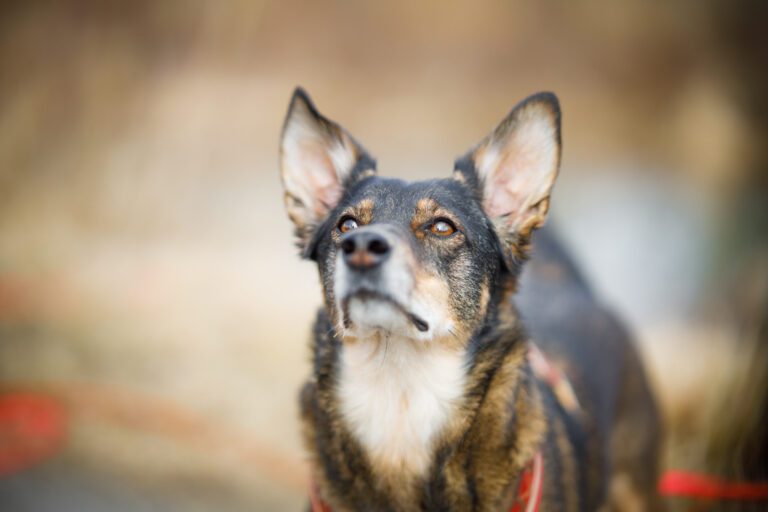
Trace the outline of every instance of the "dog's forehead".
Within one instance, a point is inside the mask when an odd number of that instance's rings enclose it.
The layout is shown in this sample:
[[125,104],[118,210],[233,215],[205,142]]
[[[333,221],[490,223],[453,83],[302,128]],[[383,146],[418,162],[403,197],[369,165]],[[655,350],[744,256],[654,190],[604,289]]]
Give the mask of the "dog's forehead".
[[365,181],[349,195],[347,202],[349,206],[361,205],[370,210],[374,218],[378,220],[388,219],[409,222],[417,210],[426,204],[437,205],[458,215],[465,216],[471,216],[477,213],[470,194],[461,184],[451,179],[439,179],[409,182],[397,179],[376,177]]

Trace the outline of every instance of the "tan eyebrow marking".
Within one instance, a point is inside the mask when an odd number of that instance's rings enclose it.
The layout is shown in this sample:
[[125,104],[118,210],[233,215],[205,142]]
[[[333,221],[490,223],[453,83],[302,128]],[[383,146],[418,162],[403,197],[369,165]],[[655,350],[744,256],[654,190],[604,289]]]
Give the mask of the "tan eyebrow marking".
[[361,201],[357,204],[355,208],[358,220],[365,224],[369,224],[373,219],[373,215],[374,203],[372,199],[366,198]]
[[430,198],[423,198],[418,201],[411,221],[411,229],[418,238],[422,238],[426,236],[426,233],[420,228],[434,217],[434,211],[439,207],[436,201]]
[[365,198],[355,205],[350,206],[344,209],[341,215],[349,215],[355,218],[359,224],[364,225],[371,223],[373,219],[374,201],[369,198]]
[[458,230],[461,230],[461,224],[454,214],[450,211],[441,206],[438,202],[431,198],[422,198],[417,203],[411,222],[411,229],[418,238],[424,238],[426,234],[422,228],[424,225],[438,217],[444,217],[450,220],[456,226]]

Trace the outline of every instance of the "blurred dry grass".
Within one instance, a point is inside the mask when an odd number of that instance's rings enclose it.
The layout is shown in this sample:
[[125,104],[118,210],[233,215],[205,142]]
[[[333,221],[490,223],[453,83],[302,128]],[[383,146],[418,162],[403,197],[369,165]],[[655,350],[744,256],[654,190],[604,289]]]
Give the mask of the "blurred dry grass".
[[[109,2],[5,2],[0,22],[0,378],[2,388],[30,387],[54,392],[70,406],[75,424],[65,460],[139,483],[142,488],[193,496],[198,508],[298,509],[303,501],[304,477],[295,406],[296,391],[308,369],[305,339],[320,293],[313,267],[297,260],[282,207],[276,165],[277,138],[289,93],[300,82],[314,95],[321,109],[348,127],[379,159],[382,173],[413,178],[448,174],[453,158],[474,143],[521,97],[539,89],[556,90],[564,106],[565,166],[555,200],[556,223],[601,290],[638,331],[669,416],[676,428],[670,452],[671,464],[705,465],[702,433],[714,422],[700,403],[715,403],[712,390],[726,388],[750,361],[733,350],[742,325],[755,323],[731,304],[725,285],[738,289],[752,277],[727,271],[729,263],[764,260],[766,130],[765,69],[757,69],[767,46],[757,24],[759,4],[684,3],[652,7],[642,2],[531,3],[381,2]],[[761,304],[760,290],[748,304]]]

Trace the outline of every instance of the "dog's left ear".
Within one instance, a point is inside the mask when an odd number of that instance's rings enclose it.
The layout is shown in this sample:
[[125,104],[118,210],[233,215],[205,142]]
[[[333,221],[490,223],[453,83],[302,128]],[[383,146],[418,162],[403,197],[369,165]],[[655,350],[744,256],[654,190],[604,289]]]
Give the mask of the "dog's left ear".
[[283,128],[280,145],[280,162],[281,178],[284,189],[284,200],[288,215],[294,224],[299,246],[304,257],[313,257],[313,236],[333,208],[338,204],[347,188],[360,179],[375,174],[375,162],[357,142],[342,127],[320,114],[304,90],[297,87],[293,94]]
[[509,265],[518,260],[524,258],[532,232],[544,223],[548,211],[550,194],[558,173],[561,149],[560,132],[560,113],[559,102],[554,94],[545,92],[533,95],[520,102],[494,130],[474,148],[456,162],[454,178],[470,187],[491,220],[504,247],[505,259]]

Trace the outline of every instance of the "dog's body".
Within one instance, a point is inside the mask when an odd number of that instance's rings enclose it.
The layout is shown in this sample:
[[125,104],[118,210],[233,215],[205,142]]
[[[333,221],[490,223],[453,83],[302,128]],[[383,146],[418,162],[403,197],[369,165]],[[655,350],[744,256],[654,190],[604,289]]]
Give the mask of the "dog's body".
[[524,278],[520,306],[535,341],[557,367],[563,368],[576,395],[567,401],[556,385],[534,372],[529,341],[513,299],[534,230],[543,223],[559,162],[559,108],[553,94],[538,94],[519,104],[491,135],[457,162],[453,178],[413,183],[376,177],[374,160],[341,127],[321,116],[303,92],[297,89],[287,116],[281,144],[281,168],[288,212],[295,225],[303,255],[318,262],[325,301],[314,328],[314,373],[301,395],[305,442],[310,452],[318,493],[332,510],[510,510],[533,460],[542,481],[541,510],[595,510],[603,506],[653,507],[658,431],[656,413],[639,360],[620,325],[595,302],[574,266],[548,234],[538,241],[534,263]]

